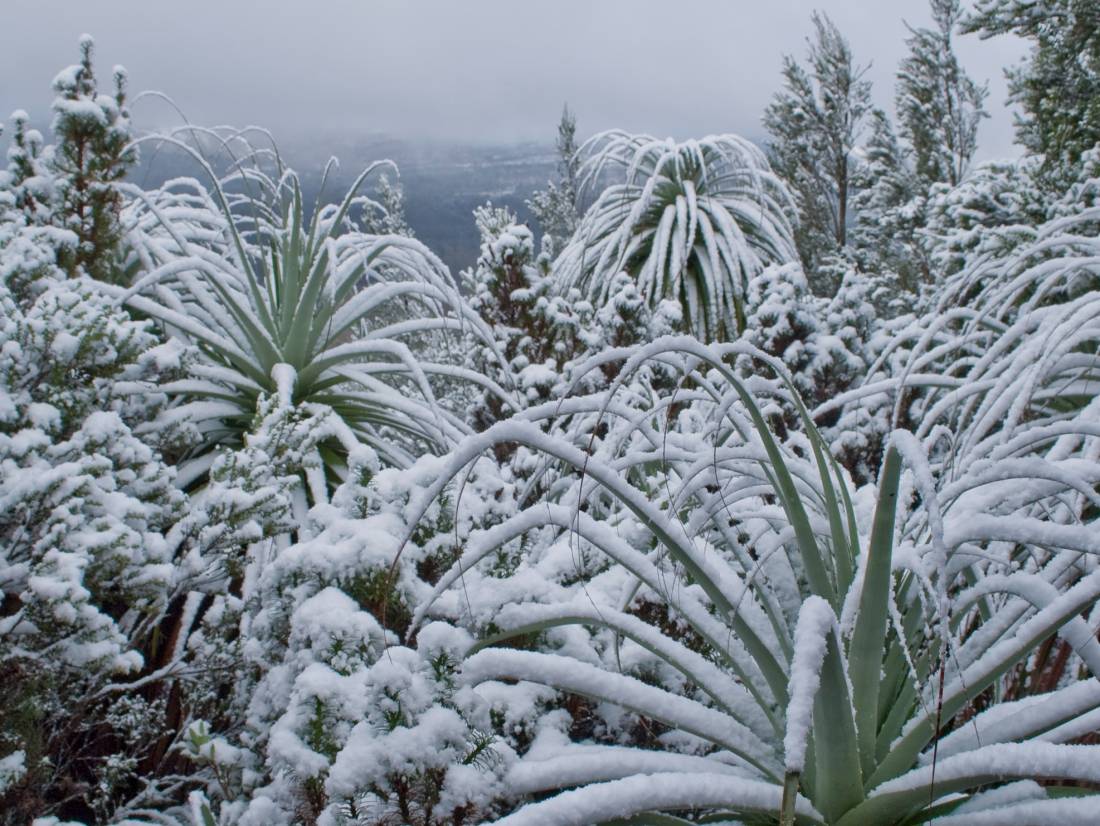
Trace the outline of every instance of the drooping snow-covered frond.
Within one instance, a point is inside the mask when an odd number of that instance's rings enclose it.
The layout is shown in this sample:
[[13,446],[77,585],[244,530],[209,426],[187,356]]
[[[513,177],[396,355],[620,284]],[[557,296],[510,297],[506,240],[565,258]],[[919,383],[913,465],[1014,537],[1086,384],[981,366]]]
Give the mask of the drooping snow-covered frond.
[[[869,374],[892,373],[818,407],[815,417],[837,408],[849,409],[884,394],[893,399],[894,423],[910,422],[929,455],[931,470],[942,479],[941,497],[946,513],[971,511],[983,518],[959,521],[959,538],[993,542],[1008,529],[1017,532],[1041,524],[1045,527],[1027,532],[1034,537],[1066,533],[1085,523],[1096,506],[1094,463],[1099,450],[1096,393],[1100,364],[1096,354],[1100,333],[1100,243],[1095,230],[1100,214],[1095,208],[1048,222],[1036,231],[1034,240],[1007,256],[981,255],[945,283],[939,302],[926,316],[897,333]],[[994,545],[1000,565],[1021,550],[1003,542]],[[886,365],[907,350],[909,354],[887,370]]]
[[556,266],[564,285],[583,287],[599,305],[605,302],[614,277],[624,270],[633,277],[652,308],[668,297],[682,302],[688,327],[704,340],[721,340],[738,334],[744,326],[743,304],[748,281],[768,263],[789,261],[795,257],[792,236],[793,204],[787,190],[772,172],[761,150],[736,135],[719,135],[681,143],[612,130],[592,137],[580,149],[585,159],[580,174],[582,191],[593,191],[612,179],[585,214]]

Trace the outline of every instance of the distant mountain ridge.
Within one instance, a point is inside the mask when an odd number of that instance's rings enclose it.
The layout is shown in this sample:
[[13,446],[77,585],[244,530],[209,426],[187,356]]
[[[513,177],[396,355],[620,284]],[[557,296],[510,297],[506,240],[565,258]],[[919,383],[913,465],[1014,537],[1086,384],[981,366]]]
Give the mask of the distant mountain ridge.
[[[506,206],[515,211],[522,222],[532,220],[525,203],[537,189],[542,189],[555,174],[557,158],[551,143],[481,144],[402,140],[378,135],[365,136],[341,134],[322,139],[280,141],[279,150],[285,162],[300,174],[305,196],[311,201],[316,197],[323,169],[330,157],[337,157],[340,166],[326,186],[325,201],[338,200],[362,170],[373,161],[388,159],[396,163],[404,190],[407,219],[417,237],[443,260],[454,274],[476,262],[480,241],[471,215],[474,208],[490,201],[496,206]],[[148,147],[131,179],[149,189],[180,175],[203,177],[193,161],[178,152],[154,152]],[[363,191],[369,194],[375,183],[368,181]]]

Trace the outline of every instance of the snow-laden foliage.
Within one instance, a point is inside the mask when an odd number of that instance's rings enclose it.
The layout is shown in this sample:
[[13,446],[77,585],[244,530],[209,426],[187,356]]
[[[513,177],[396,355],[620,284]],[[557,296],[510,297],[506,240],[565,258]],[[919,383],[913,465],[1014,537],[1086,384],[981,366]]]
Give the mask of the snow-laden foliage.
[[925,233],[934,187],[951,190],[963,182],[977,147],[977,131],[986,91],[968,77],[954,51],[953,35],[963,11],[958,0],[929,0],[935,28],[909,28],[908,49],[898,68],[895,93],[896,125],[886,111],[872,107],[865,70],[856,66],[848,43],[828,17],[817,15],[805,69],[788,56],[784,60],[784,85],[765,112],[764,122],[770,133],[769,156],[776,171],[796,196],[800,207],[796,235],[800,256],[815,293],[831,297],[845,272],[853,265],[894,295],[878,303],[881,313],[899,315],[896,305],[911,302],[939,273],[929,260],[935,249]]
[[[935,448],[936,459],[956,474],[1010,457],[1044,457],[1052,450],[1059,460],[1075,457],[1090,461],[1086,446],[1093,394],[1089,386],[1097,367],[1094,354],[1098,331],[1093,319],[1100,253],[1096,238],[1097,209],[1081,207],[1069,217],[1054,219],[1028,232],[1031,240],[1006,257],[980,255],[945,283],[936,304],[919,322],[897,332],[880,360],[888,359],[892,350],[909,349],[909,357],[894,381],[914,395],[895,397],[894,421],[904,418]],[[1087,518],[1087,509],[1068,518],[1071,523]],[[1046,512],[1044,518],[1050,520],[1059,509]],[[892,382],[876,383],[881,390]]]
[[[184,515],[184,496],[172,486],[173,473],[154,448],[133,432],[164,406],[165,397],[152,391],[157,379],[170,378],[180,362],[178,348],[159,344],[148,322],[135,322],[85,277],[69,280],[57,266],[50,233],[22,224],[23,215],[0,230],[0,380],[0,666],[6,678],[0,709],[0,751],[13,770],[4,777],[4,822],[14,823],[75,798],[105,816],[112,808],[112,798],[131,781],[152,737],[159,736],[161,707],[141,697],[118,699],[104,689],[113,680],[140,672],[146,664],[143,652],[179,576],[168,531]],[[114,744],[106,761],[103,742]]]
[[[877,315],[875,304],[880,288],[853,268],[845,273],[835,296],[828,300],[811,294],[805,275],[797,264],[769,267],[750,283],[748,323],[742,340],[784,364],[793,385],[807,405],[814,406],[842,396],[865,382],[868,368],[890,337]],[[887,398],[874,397],[840,411],[832,407],[818,422],[832,453],[860,483],[874,479],[880,463],[883,439],[889,433],[892,408]],[[779,402],[769,410],[771,424],[782,430],[797,425],[799,414],[795,404]],[[746,353],[737,357],[738,372],[745,377],[771,373],[768,362]],[[877,369],[880,374],[886,369],[880,364]]]
[[513,506],[509,489],[486,463],[483,475],[469,484],[471,508],[438,503],[419,520],[414,542],[398,557],[410,505],[438,475],[441,460],[427,455],[407,469],[381,468],[377,455],[364,445],[350,452],[348,479],[306,511],[299,469],[332,412],[292,406],[274,398],[245,448],[220,459],[201,498],[222,499],[220,488],[253,492],[269,509],[253,523],[272,529],[207,553],[207,560],[225,585],[188,637],[189,658],[222,666],[185,684],[182,697],[192,716],[183,745],[193,763],[208,772],[202,803],[225,823],[390,823],[451,824],[458,818],[480,819],[497,811],[507,792],[500,775],[512,752],[492,735],[488,702],[456,684],[452,673],[470,642],[467,633],[441,622],[420,631],[416,646],[397,647],[413,613],[471,529],[501,518]]
[[578,213],[580,160],[576,138],[576,117],[565,105],[559,122],[556,146],[558,155],[557,180],[548,182],[546,189],[534,193],[527,204],[542,230],[544,243],[548,242],[554,250],[560,251],[573,235],[580,217]]
[[[0,172],[0,191],[8,202],[3,208],[13,210],[12,219],[38,231],[31,234],[48,236],[55,261],[70,276],[87,275],[100,280],[122,282],[127,277],[119,262],[122,231],[120,216],[123,202],[119,184],[136,160],[126,100],[126,71],[120,66],[114,68],[114,95],[100,93],[92,62],[94,43],[90,35],[80,37],[80,62],[61,71],[53,81],[54,98],[51,135],[55,143],[47,144],[41,132],[28,126],[29,113],[17,109],[10,117],[12,133],[7,153],[8,168]],[[19,266],[19,256],[8,254],[8,266]]]
[[[750,283],[746,331],[742,339],[781,361],[787,368],[798,391],[805,399],[825,399],[845,390],[863,368],[859,355],[861,342],[856,331],[847,331],[847,341],[830,333],[829,324],[831,320],[843,325],[847,319],[830,319],[828,312],[829,302],[813,296],[800,266],[795,263],[767,268]],[[747,374],[769,370],[765,364],[746,357],[741,359],[742,371]]]
[[952,39],[963,13],[961,0],[929,0],[936,29],[910,28],[909,51],[899,68],[896,101],[901,133],[913,150],[916,176],[925,181],[958,184],[964,177],[977,146],[977,130],[981,119],[987,115],[982,106],[989,91],[968,77],[955,56]]
[[1071,177],[1082,156],[1100,141],[1100,106],[1097,101],[1100,90],[1100,16],[1090,0],[978,0],[964,24],[965,30],[979,33],[983,38],[1009,34],[1031,41],[1029,57],[1008,71],[1010,99],[1024,110],[1016,122],[1017,139],[1022,146],[1042,160],[1046,178],[1057,184]]
[[408,223],[406,214],[404,189],[399,179],[395,182],[391,182],[387,174],[381,173],[375,188],[375,200],[377,205],[372,209],[365,210],[362,219],[363,230],[369,235],[399,235],[413,237],[415,234]]
[[69,67],[58,74],[53,83],[55,95],[52,129],[55,140],[48,159],[54,175],[55,222],[76,234],[76,244],[61,255],[61,263],[71,275],[79,269],[97,279],[111,281],[126,280],[118,265],[118,249],[122,235],[120,215],[123,199],[117,185],[136,161],[126,100],[127,73],[121,65],[114,68],[114,95],[100,94],[92,63],[94,42],[90,35],[80,37],[81,63]]
[[[47,165],[53,152],[45,147],[42,133],[28,126],[29,115],[24,110],[16,110],[11,117],[12,135],[7,153],[8,169],[0,174],[4,176],[3,189],[11,203],[5,205],[14,212],[8,220],[35,227],[47,226],[52,216],[51,204],[56,200],[56,182]],[[74,235],[70,243],[76,243]]]
[[800,258],[817,293],[828,293],[834,285],[827,266],[829,258],[844,254],[848,245],[848,227],[852,217],[852,203],[859,189],[854,175],[859,159],[859,144],[871,107],[871,83],[864,78],[866,67],[857,66],[848,42],[829,16],[813,12],[814,35],[807,39],[808,63],[803,67],[790,55],[783,56],[782,71],[784,84],[764,111],[763,123],[769,134],[768,157],[776,173],[792,193],[799,209],[795,237]]
[[[609,132],[590,140],[578,169],[572,117],[562,117],[559,181],[538,199],[544,244],[506,208],[475,211],[482,252],[459,286],[404,222],[400,190],[383,177],[368,198],[370,167],[337,204],[304,205],[298,176],[237,132],[191,128],[150,139],[183,151],[210,179],[179,178],[150,193],[117,179],[133,154],[124,96],[95,93],[88,40],[81,65],[62,74],[54,145],[14,114],[7,169],[0,171],[0,722],[0,823],[198,826],[662,823],[961,824],[1093,823],[1098,799],[1100,464],[1099,385],[1100,153],[1083,149],[1079,166],[1054,180],[1049,157],[985,164],[964,175],[974,111],[943,121],[965,84],[949,44],[958,4],[934,0],[940,30],[911,37],[901,129],[870,105],[843,36],[821,16],[810,71],[789,62],[783,129],[821,117],[826,129],[791,132],[798,157],[832,158],[847,187],[793,203],[756,149],[730,136],[676,144]],[[794,227],[832,234],[813,270],[794,260]],[[560,257],[557,242],[569,233],[581,182],[595,202]],[[82,133],[87,164],[62,168]],[[230,157],[227,175],[214,173],[211,158]]]
[[1003,258],[1008,256],[1016,247],[1032,238],[1034,227],[1045,219],[1047,202],[1034,179],[1034,163],[1030,158],[1019,161],[993,161],[981,164],[957,187],[941,185],[932,188],[929,195],[924,233],[930,242],[933,270],[940,278],[954,273],[979,257]]
[[[941,463],[937,439],[894,433],[877,489],[854,490],[811,425],[782,443],[770,433],[760,401],[783,386],[741,381],[728,365],[737,354],[768,360],[745,345],[703,347],[691,339],[669,339],[638,349],[623,374],[649,358],[680,358],[695,391],[682,396],[693,404],[660,431],[641,418],[632,422],[637,440],[602,445],[592,454],[562,443],[519,418],[499,424],[459,446],[433,491],[498,442],[520,442],[574,468],[571,486],[471,538],[461,559],[436,586],[439,594],[462,578],[472,622],[492,635],[468,653],[461,680],[475,686],[509,679],[532,682],[622,710],[599,715],[620,733],[649,728],[643,753],[581,764],[587,746],[563,743],[558,751],[520,758],[527,788],[550,790],[582,785],[582,790],[519,810],[508,822],[572,822],[570,808],[613,798],[618,815],[692,807],[671,783],[664,792],[633,794],[630,778],[638,772],[699,772],[685,752],[739,776],[710,804],[719,811],[747,814],[786,800],[814,823],[894,823],[946,814],[995,779],[1034,777],[1092,782],[1093,746],[1058,746],[1079,736],[1076,721],[1099,700],[1094,681],[1041,691],[1035,699],[1006,701],[1001,693],[1013,673],[1053,633],[1069,641],[1069,668],[1095,674],[1100,650],[1080,612],[1092,610],[1100,589],[1090,556],[1098,551],[1087,530],[1063,522],[1064,497],[1079,504],[1066,518],[1088,518],[1096,467],[1071,461],[1044,474],[1047,486],[1006,501],[1002,489],[1020,469],[1014,456],[975,466]],[[501,585],[486,568],[509,543],[526,538],[529,550]],[[934,781],[927,769],[948,730],[953,747],[948,776]],[[659,467],[663,482],[656,490],[635,484],[632,472]],[[546,638],[534,651],[483,646],[493,641]],[[546,567],[556,555],[579,576],[580,589]],[[620,416],[613,395],[603,402],[607,418]],[[1009,748],[998,743],[1037,739],[1044,743]],[[1079,436],[1094,447],[1097,438],[1082,423]],[[1001,734],[999,721],[1010,719],[1013,734]]]
[[[550,271],[550,256],[545,252],[535,257],[533,232],[526,226],[518,223],[512,211],[487,205],[476,210],[473,217],[481,235],[481,251],[475,268],[462,273],[471,306],[493,331],[493,341],[469,340],[469,366],[476,372],[496,379],[498,384],[516,390],[525,406],[546,401],[562,380],[563,365],[583,346],[591,325],[593,307],[575,288],[559,294]],[[478,429],[483,429],[510,412],[501,396],[483,392],[468,415]]]
[[855,171],[852,205],[855,216],[850,231],[852,250],[851,257],[866,279],[877,283],[882,293],[875,302],[884,316],[893,316],[910,309],[912,300],[932,278],[929,253],[920,233],[926,222],[928,184],[917,177],[912,167],[912,152],[909,144],[899,140],[887,115],[881,109],[871,113],[869,134],[863,149],[863,161]]
[[[482,235],[481,254],[475,268],[462,273],[472,306],[496,333],[495,350],[470,342],[469,367],[517,390],[521,403],[530,408],[561,397],[573,385],[573,368],[590,356],[610,349],[628,346],[679,330],[681,323],[681,307],[675,300],[665,299],[652,311],[634,279],[626,271],[615,274],[607,285],[605,301],[597,310],[578,289],[559,286],[546,250],[535,258],[532,232],[508,210],[487,205],[474,211],[475,221]],[[498,399],[484,393],[467,415],[480,431],[505,417],[506,412]],[[603,384],[617,372],[616,362],[608,362],[601,373],[585,375],[582,383],[590,389]],[[568,433],[561,431],[562,438],[577,439],[586,437],[583,427]]]
[[[0,747],[4,756],[3,823],[26,823],[30,817],[63,811],[101,823],[173,804],[193,780],[179,770],[180,723],[207,703],[225,713],[217,688],[239,680],[234,659],[196,657],[190,633],[198,616],[206,628],[225,616],[228,584],[241,576],[249,546],[291,532],[304,460],[287,445],[255,444],[252,456],[224,455],[213,465],[210,482],[196,499],[181,492],[175,470],[165,461],[195,437],[188,423],[164,418],[169,400],[157,387],[179,379],[192,355],[175,341],[162,341],[150,320],[135,321],[102,286],[87,277],[67,279],[40,228],[5,224],[0,257],[0,491],[0,588],[0,662],[7,681],[0,707]],[[314,439],[323,438],[324,428],[311,426]]]
[[129,240],[143,275],[125,295],[129,305],[161,321],[172,334],[197,346],[201,355],[191,364],[189,377],[164,389],[187,402],[175,412],[197,422],[203,439],[191,448],[184,474],[189,480],[204,472],[219,445],[240,446],[256,414],[260,394],[279,394],[295,402],[324,404],[334,412],[336,423],[329,441],[319,446],[331,483],[342,473],[343,458],[355,440],[371,444],[387,464],[408,465],[419,452],[443,450],[468,431],[458,412],[447,407],[445,389],[455,382],[476,384],[510,403],[507,392],[449,358],[448,348],[467,334],[491,347],[491,333],[463,300],[444,265],[420,243],[402,235],[372,236],[359,230],[351,217],[358,188],[375,166],[366,169],[339,204],[316,204],[307,222],[298,177],[280,167],[273,179],[257,167],[244,166],[208,191],[192,179],[174,181],[155,193],[137,193],[129,215]]
[[790,197],[758,148],[736,135],[720,135],[681,143],[612,130],[592,137],[580,149],[585,160],[579,172],[582,192],[611,180],[582,218],[574,236],[555,264],[564,285],[583,288],[596,304],[605,303],[613,276],[624,270],[636,279],[640,291],[652,308],[666,297],[681,302],[686,326],[701,339],[711,341],[732,337],[744,329],[744,303],[748,282],[768,263],[790,261],[794,256]]

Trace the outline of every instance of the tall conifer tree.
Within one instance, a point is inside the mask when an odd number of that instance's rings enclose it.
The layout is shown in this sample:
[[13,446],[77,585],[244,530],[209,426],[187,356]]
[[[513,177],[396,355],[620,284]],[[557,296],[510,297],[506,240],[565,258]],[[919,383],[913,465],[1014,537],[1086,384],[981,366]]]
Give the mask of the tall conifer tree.
[[53,106],[55,114],[52,126],[55,142],[51,164],[57,180],[57,212],[65,218],[65,225],[76,234],[78,244],[63,256],[62,264],[71,274],[80,269],[98,280],[120,280],[117,258],[122,235],[120,216],[123,201],[117,185],[136,161],[136,151],[130,147],[131,137],[129,113],[126,107],[126,73],[122,67],[114,67],[114,95],[99,94],[93,66],[93,39],[85,34],[80,40],[81,62],[64,70],[54,80],[55,99]]
[[961,67],[954,50],[952,36],[962,15],[960,0],[930,0],[935,28],[911,28],[907,44],[910,51],[901,63],[897,75],[896,102],[901,138],[911,146],[915,173],[926,184],[941,182],[955,186],[962,180],[977,147],[977,131],[980,120],[987,115],[983,107],[988,89],[974,82]]
[[574,113],[565,105],[559,122],[556,143],[558,159],[557,169],[558,179],[549,183],[547,189],[537,192],[527,204],[536,218],[546,237],[550,238],[554,249],[560,251],[572,235],[579,221],[578,204],[578,176],[580,161],[577,155],[578,147],[576,140],[576,119]]
[[847,246],[858,142],[871,109],[871,84],[864,79],[865,67],[857,66],[847,41],[827,15],[813,13],[814,34],[809,43],[808,65],[804,68],[790,55],[783,57],[784,86],[765,110],[764,123],[771,136],[769,151],[771,165],[793,190],[800,205],[801,224],[795,236],[799,252],[815,292],[829,292],[831,285],[821,271],[828,258],[844,252]]
[[1023,111],[1016,124],[1018,141],[1029,151],[1044,157],[1047,178],[1053,182],[1068,181],[1083,153],[1100,143],[1100,4],[1093,0],[978,0],[975,10],[963,23],[963,30],[980,33],[983,38],[1012,33],[1033,43],[1030,57],[1016,67],[1006,71],[1009,80],[1010,101],[1020,105]]

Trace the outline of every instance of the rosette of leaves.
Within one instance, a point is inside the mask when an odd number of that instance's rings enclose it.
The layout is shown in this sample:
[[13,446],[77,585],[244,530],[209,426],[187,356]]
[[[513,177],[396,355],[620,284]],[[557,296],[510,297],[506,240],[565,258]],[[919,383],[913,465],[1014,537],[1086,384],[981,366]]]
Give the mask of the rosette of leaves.
[[790,194],[772,171],[763,153],[747,140],[734,135],[718,135],[681,143],[612,130],[592,137],[582,147],[581,192],[590,192],[607,183],[583,216],[575,234],[556,264],[564,285],[584,287],[598,305],[604,303],[614,275],[628,271],[653,309],[668,297],[681,302],[687,327],[700,339],[714,341],[738,335],[745,325],[744,301],[749,280],[769,263],[796,260],[790,218],[795,213]]
[[[669,734],[638,746],[573,743],[520,760],[506,781],[539,798],[499,823],[690,823],[702,816],[716,821],[842,824],[1087,823],[1095,814],[1100,748],[1079,739],[1094,730],[1100,709],[1100,650],[1093,627],[1100,577],[1091,558],[1100,551],[1089,526],[1059,524],[1055,506],[1076,495],[1095,501],[1093,468],[1078,462],[1028,469],[1012,459],[940,474],[928,465],[935,443],[898,430],[888,440],[878,487],[854,492],[788,383],[742,382],[731,363],[741,354],[783,368],[744,344],[706,346],[678,337],[635,349],[618,382],[648,360],[680,357],[696,417],[709,408],[708,427],[660,433],[641,423],[623,450],[585,452],[517,416],[469,439],[455,451],[437,489],[500,441],[517,442],[575,468],[576,483],[467,541],[465,554],[435,587],[439,594],[514,539],[548,531],[602,551],[620,577],[610,589],[593,578],[569,601],[506,605],[492,623],[492,634],[469,649],[459,680],[472,687],[495,681],[526,681],[622,708],[624,732],[632,719]],[[1015,669],[1037,655],[1052,637],[1068,643],[1066,678],[1024,694],[1009,692]],[[592,648],[551,651],[510,647],[516,639],[532,641],[556,627],[590,628]],[[781,442],[767,426],[773,392],[801,410],[802,431]],[[660,497],[632,483],[631,468],[662,465],[668,480]],[[1005,482],[1031,492],[1015,512],[1005,510]],[[638,596],[665,606],[656,616],[639,609]],[[633,674],[621,663],[647,664]]]
[[462,367],[454,345],[468,335],[494,348],[491,332],[465,302],[445,266],[424,245],[406,236],[369,234],[360,230],[353,214],[356,207],[379,208],[356,192],[381,163],[366,168],[338,204],[316,203],[308,217],[298,177],[279,163],[271,177],[256,164],[239,163],[234,172],[207,190],[193,180],[179,180],[154,193],[137,193],[130,221],[135,265],[145,272],[126,295],[129,306],[160,321],[168,332],[194,345],[197,352],[189,377],[164,388],[182,402],[175,414],[196,421],[203,435],[181,473],[185,481],[202,477],[220,447],[238,448],[254,422],[260,397],[279,397],[281,405],[323,405],[337,413],[338,425],[322,449],[330,482],[342,475],[346,454],[357,442],[371,445],[386,463],[403,466],[422,453],[443,451],[469,432],[458,411],[447,405],[457,386],[476,385],[512,403],[508,393],[483,375]]

